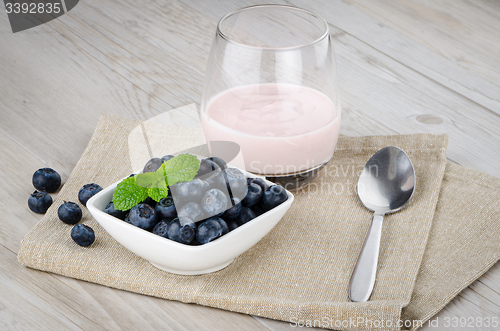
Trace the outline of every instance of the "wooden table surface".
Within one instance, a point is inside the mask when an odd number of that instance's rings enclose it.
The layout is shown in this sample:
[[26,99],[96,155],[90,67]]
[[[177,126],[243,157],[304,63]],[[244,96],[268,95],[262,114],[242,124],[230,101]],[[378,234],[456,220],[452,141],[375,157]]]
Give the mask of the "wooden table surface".
[[[27,199],[32,190],[31,177],[36,168],[53,167],[66,179],[70,174],[92,134],[101,113],[110,113],[133,119],[145,119],[182,105],[200,102],[204,73],[210,46],[218,19],[231,10],[261,2],[257,0],[237,1],[196,0],[148,1],[118,0],[82,0],[71,12],[47,24],[13,34],[2,6],[0,16],[0,206],[1,214],[0,247],[0,330],[141,330],[152,329],[175,330],[286,330],[294,329],[287,323],[194,305],[152,298],[21,267],[16,258],[21,239],[42,217],[28,210]],[[500,178],[500,1],[494,0],[392,0],[321,0],[317,1],[291,0],[284,2],[317,12],[329,22],[334,43],[343,103],[342,134],[355,136],[428,132],[449,134],[448,159]],[[437,317],[500,317],[500,265],[497,264],[449,303]]]

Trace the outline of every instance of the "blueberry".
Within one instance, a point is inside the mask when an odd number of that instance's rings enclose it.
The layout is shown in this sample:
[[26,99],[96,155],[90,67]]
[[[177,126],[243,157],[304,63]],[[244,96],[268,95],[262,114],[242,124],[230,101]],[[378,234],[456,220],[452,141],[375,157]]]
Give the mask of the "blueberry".
[[30,196],[28,200],[28,205],[30,209],[31,210],[36,213],[42,214],[46,213],[47,210],[51,205],[53,201],[51,197],[47,192],[41,191],[34,191]]
[[86,225],[82,224],[77,224],[72,228],[71,232],[71,236],[72,238],[78,245],[86,247],[91,245],[94,241],[95,240],[95,236],[94,232],[92,228]]
[[247,184],[246,177],[243,172],[238,169],[234,168],[229,168],[223,171],[226,184],[229,192],[232,197],[236,197],[242,200],[246,196],[247,192]]
[[259,201],[260,206],[264,211],[268,211],[282,203],[287,200],[287,194],[285,189],[281,186],[277,185],[273,185],[265,192],[260,202]]
[[200,167],[196,176],[198,177],[202,176],[206,176],[212,172],[217,171],[217,172],[221,170],[218,164],[211,160],[207,158],[200,161]]
[[242,205],[240,199],[233,197],[235,198],[231,198],[231,202],[232,206],[226,210],[222,216],[225,219],[233,219],[237,217],[241,210]]
[[145,165],[143,171],[143,173],[154,172],[159,169],[160,166],[162,165],[163,161],[161,158],[151,158]]
[[225,181],[223,172],[219,171],[214,171],[216,172],[209,173],[208,175],[201,177],[208,185],[210,189],[214,189],[215,188],[227,190],[226,187],[226,181]]
[[179,232],[180,243],[188,244],[192,242],[195,237],[196,233],[196,224],[190,219],[186,217],[179,221],[180,225]]
[[124,219],[125,222],[132,225],[132,223],[130,221],[130,216],[129,218],[130,214],[131,213],[127,213],[127,214]]
[[179,182],[172,186],[171,187],[172,195],[176,203],[199,202],[203,195],[204,183],[201,179],[194,179],[193,180],[184,182]]
[[229,232],[229,229],[228,225],[222,218],[218,217],[213,217],[209,219],[212,219],[218,222],[222,229],[222,234],[220,235],[223,235]]
[[140,203],[145,204],[147,204],[153,208],[155,208],[155,207],[157,203],[155,200],[150,197],[148,197]]
[[236,219],[230,219],[225,222],[227,223],[229,232],[232,231],[238,227],[239,225]]
[[131,209],[129,213],[129,220],[131,224],[138,227],[146,230],[150,230],[156,225],[158,221],[155,212],[153,208],[147,204],[138,204]]
[[258,178],[247,178],[247,184],[249,185],[252,183],[256,184],[260,186],[262,190],[262,192],[265,192],[268,188],[269,187],[267,183],[266,183],[264,179],[260,178],[256,177]]
[[58,216],[61,221],[67,224],[69,224],[73,225],[77,223],[81,220],[82,216],[82,211],[80,207],[76,203],[72,202],[64,202],[58,209]]
[[259,185],[255,183],[251,183],[248,187],[248,191],[245,197],[242,201],[243,206],[252,206],[256,204],[259,202],[263,195],[263,193],[262,189]]
[[196,238],[201,244],[205,244],[216,239],[222,235],[222,228],[220,224],[216,221],[212,219],[208,219],[199,224],[197,230],[196,234]]
[[202,220],[204,217],[204,213],[202,207],[198,204],[194,202],[190,202],[182,206],[178,212],[178,215],[179,219],[183,220],[185,218],[189,218],[189,219],[194,221],[195,222]]
[[81,202],[85,207],[87,202],[92,196],[96,194],[102,190],[102,187],[97,184],[93,183],[89,183],[91,184],[86,184],[79,190],[78,197],[80,202]]
[[201,180],[203,186],[202,187],[202,195],[203,195],[210,189],[211,189],[210,185],[207,181],[203,180]]
[[155,207],[155,211],[157,214],[159,219],[164,219],[171,220],[177,217],[177,212],[175,206],[174,201],[172,197],[167,197],[163,198],[157,203]]
[[44,191],[48,193],[52,193],[56,191],[60,187],[61,183],[61,176],[54,170],[50,168],[41,168],[36,171],[33,175],[32,180],[33,185],[36,189],[40,191]]
[[187,221],[187,219],[183,220],[185,221],[182,225],[178,218],[176,218],[168,223],[167,236],[170,240],[176,241],[184,244],[188,244],[192,242],[195,237],[196,227],[195,223],[191,220]]
[[265,213],[266,211],[261,207],[259,203],[257,204],[256,204],[250,207],[257,217],[258,216],[259,216]]
[[207,158],[207,159],[214,162],[218,165],[221,170],[223,170],[227,168],[227,164],[226,163],[222,158],[218,157],[211,157]]
[[180,226],[179,219],[177,218],[173,220],[168,222],[167,234],[167,238],[174,241],[180,242],[180,233],[179,235]]
[[174,155],[166,155],[161,158],[162,160],[162,162],[166,162],[174,157]]
[[199,242],[198,241],[196,238],[196,235],[193,240],[191,240],[193,241],[188,244],[192,246],[198,246],[202,244]]
[[256,215],[250,208],[246,207],[242,207],[242,208],[237,218],[237,221],[239,225],[242,225],[246,223],[255,218],[256,218]]
[[109,214],[117,218],[124,220],[127,213],[126,211],[123,211],[115,209],[114,205],[113,201],[109,202],[107,206],[105,207],[104,212]]
[[153,228],[152,233],[158,235],[162,237],[167,238],[168,223],[164,221],[161,221]]
[[218,189],[211,189],[206,192],[201,200],[201,205],[207,216],[211,216],[220,215],[227,209],[228,205],[228,199],[222,191]]

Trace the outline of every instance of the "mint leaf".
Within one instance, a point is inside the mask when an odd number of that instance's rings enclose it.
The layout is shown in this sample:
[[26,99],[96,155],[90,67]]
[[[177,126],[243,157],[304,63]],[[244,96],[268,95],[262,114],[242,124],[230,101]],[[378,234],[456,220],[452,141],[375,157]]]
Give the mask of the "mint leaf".
[[159,188],[150,188],[148,189],[148,193],[149,197],[150,197],[157,202],[158,202],[163,198],[167,197],[169,192],[167,187],[163,188],[165,189]]
[[135,177],[128,177],[118,184],[113,194],[113,201],[115,209],[125,211],[130,209],[148,197],[148,189],[144,187],[137,185]]
[[130,209],[144,200],[149,196],[157,202],[168,195],[169,190],[167,185],[173,185],[178,182],[183,181],[189,181],[193,179],[199,170],[200,162],[194,155],[188,154],[182,154],[173,158],[162,164],[160,168],[155,173],[142,173],[125,179],[117,185],[113,195],[113,201],[115,209],[124,211]]
[[142,187],[149,188],[153,188],[166,189],[167,187],[164,171],[164,165],[162,164],[159,169],[155,172],[151,173],[142,173],[135,176],[137,185]]
[[193,179],[197,173],[199,169],[200,165],[200,161],[193,155],[189,154],[181,154],[169,160],[162,165],[164,169],[167,182],[169,186],[181,181],[189,181]]

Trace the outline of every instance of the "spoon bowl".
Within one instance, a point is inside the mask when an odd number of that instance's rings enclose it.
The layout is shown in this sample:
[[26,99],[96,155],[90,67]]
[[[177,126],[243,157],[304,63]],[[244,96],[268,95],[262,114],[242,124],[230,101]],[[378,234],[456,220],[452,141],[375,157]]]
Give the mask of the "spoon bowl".
[[358,181],[357,188],[358,196],[365,207],[374,212],[373,218],[360,255],[351,277],[349,288],[349,299],[355,302],[368,301],[374,286],[378,259],[383,219],[385,214],[396,212],[406,205],[413,195],[416,182],[415,172],[411,161],[405,152],[396,146],[388,146],[375,153],[365,165]]

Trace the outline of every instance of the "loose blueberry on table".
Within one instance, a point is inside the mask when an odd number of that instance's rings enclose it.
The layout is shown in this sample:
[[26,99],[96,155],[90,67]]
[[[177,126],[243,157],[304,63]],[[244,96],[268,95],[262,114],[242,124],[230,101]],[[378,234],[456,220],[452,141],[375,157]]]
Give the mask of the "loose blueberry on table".
[[77,224],[72,228],[71,233],[71,238],[79,245],[85,247],[90,246],[95,240],[95,236],[94,232],[92,228],[84,224]]
[[157,235],[183,244],[194,245],[207,244],[245,224],[287,200],[286,189],[277,185],[269,186],[262,178],[247,178],[243,172],[235,168],[229,168],[221,158],[213,157],[198,161],[197,157],[187,154],[177,156],[167,155],[162,158],[154,158],[148,161],[142,173],[124,179],[115,190],[112,200],[105,209],[107,213],[123,220],[128,223]]
[[87,202],[92,196],[96,194],[102,190],[102,187],[97,184],[93,183],[89,183],[91,184],[86,184],[79,190],[78,197],[80,202],[81,202],[85,207]]
[[46,213],[47,210],[51,205],[53,201],[51,197],[47,192],[43,191],[34,191],[30,196],[28,200],[28,205],[30,209],[31,210],[36,213],[42,214]]
[[82,216],[82,211],[80,207],[76,203],[68,201],[68,202],[65,201],[58,209],[58,216],[61,221],[67,224],[71,224],[72,225],[76,224],[81,220]]
[[36,171],[33,175],[32,180],[33,185],[36,189],[40,191],[44,191],[48,193],[52,193],[57,191],[61,184],[61,177],[58,172],[50,168],[41,168]]

